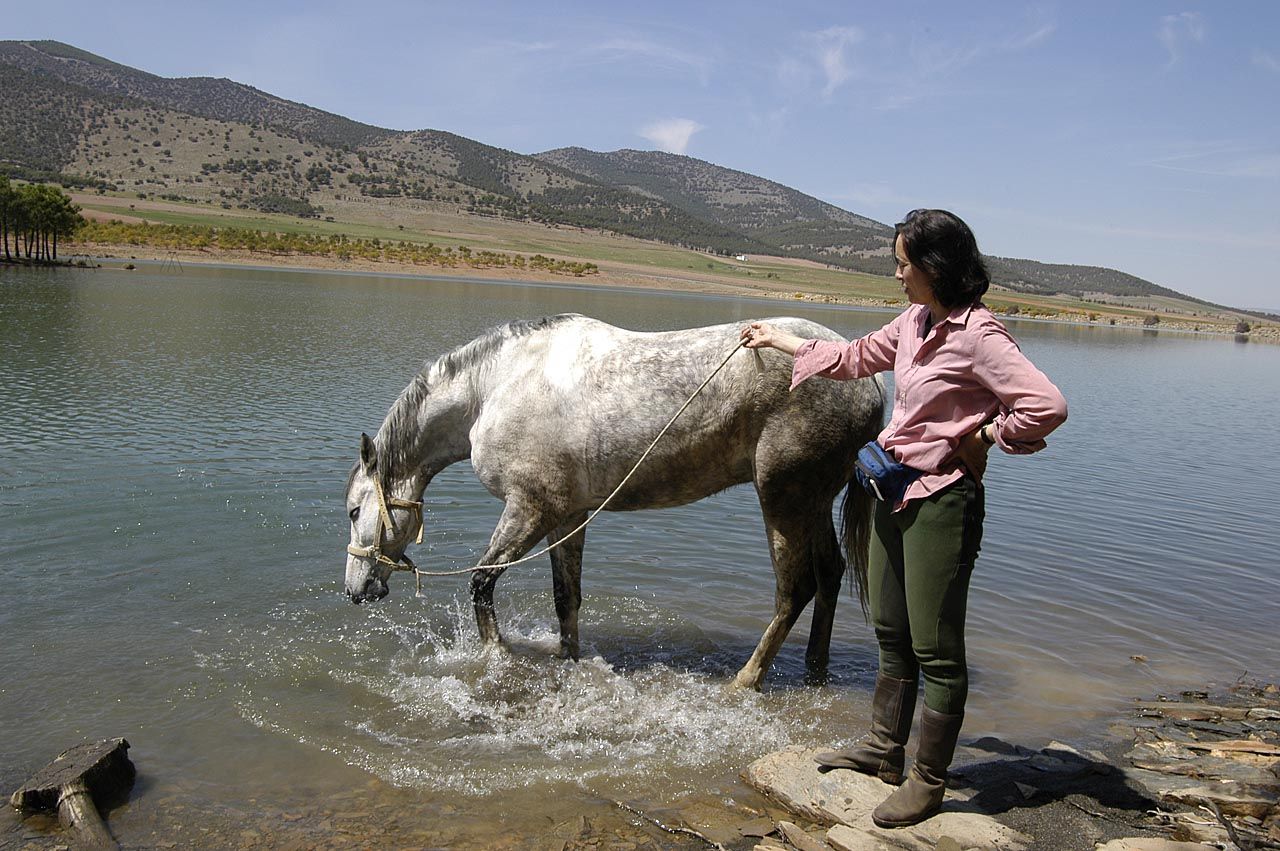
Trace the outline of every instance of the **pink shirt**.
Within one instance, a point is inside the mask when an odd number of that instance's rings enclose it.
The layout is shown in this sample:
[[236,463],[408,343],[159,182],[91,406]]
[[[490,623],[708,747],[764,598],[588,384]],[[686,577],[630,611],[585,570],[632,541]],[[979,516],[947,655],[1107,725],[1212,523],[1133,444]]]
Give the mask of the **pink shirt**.
[[896,388],[892,418],[877,440],[901,462],[924,472],[909,488],[897,510],[910,500],[929,496],[962,477],[963,471],[955,452],[962,437],[992,420],[996,445],[1009,454],[1028,454],[1046,447],[1044,438],[1067,418],[1066,400],[1056,386],[1023,355],[1014,339],[984,304],[957,308],[925,334],[928,307],[914,304],[884,327],[850,343],[808,340],[796,350],[791,388],[815,375],[835,379],[855,379],[893,368]]

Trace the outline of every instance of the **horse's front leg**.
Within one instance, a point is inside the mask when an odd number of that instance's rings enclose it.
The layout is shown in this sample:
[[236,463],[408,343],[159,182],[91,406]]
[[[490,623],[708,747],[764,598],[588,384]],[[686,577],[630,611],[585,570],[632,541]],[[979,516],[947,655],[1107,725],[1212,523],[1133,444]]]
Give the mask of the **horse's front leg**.
[[481,565],[494,565],[491,569],[473,572],[471,580],[471,593],[479,635],[485,644],[495,644],[501,641],[493,598],[496,581],[506,569],[504,565],[521,557],[529,551],[537,540],[547,533],[546,523],[541,512],[524,507],[519,500],[509,498],[489,545],[480,562]]
[[[579,657],[579,641],[578,616],[581,600],[581,567],[585,538],[585,529],[581,529],[550,551],[552,566],[553,592],[556,611],[559,622],[561,656],[576,661]],[[555,543],[581,525],[586,518],[586,514],[582,513],[569,518],[548,535],[548,546]]]

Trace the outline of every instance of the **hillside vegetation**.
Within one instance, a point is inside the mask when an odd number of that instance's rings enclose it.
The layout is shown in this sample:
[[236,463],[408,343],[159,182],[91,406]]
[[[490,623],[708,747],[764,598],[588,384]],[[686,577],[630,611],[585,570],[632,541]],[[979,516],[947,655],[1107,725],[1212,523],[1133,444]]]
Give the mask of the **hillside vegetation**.
[[[452,214],[606,231],[722,255],[749,254],[801,259],[876,275],[892,274],[891,228],[777,183],[689,157],[631,150],[601,153],[570,147],[528,156],[438,130],[396,131],[363,124],[228,80],[203,77],[169,79],[134,69],[55,41],[3,41],[0,52],[0,171],[19,178],[44,179],[150,200],[206,202],[227,209],[354,221],[381,219],[389,209],[415,215]],[[1064,293],[1084,298],[1177,297],[1175,292],[1116,270],[992,257],[993,280],[1009,290],[1034,294]]]

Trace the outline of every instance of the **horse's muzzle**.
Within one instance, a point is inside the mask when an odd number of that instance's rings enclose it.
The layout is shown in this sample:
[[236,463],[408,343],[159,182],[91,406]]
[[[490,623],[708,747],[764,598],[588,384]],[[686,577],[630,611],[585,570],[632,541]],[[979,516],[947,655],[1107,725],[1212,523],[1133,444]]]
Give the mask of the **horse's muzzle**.
[[389,592],[388,584],[379,578],[371,576],[366,581],[362,589],[357,592],[348,589],[347,593],[352,602],[356,604],[368,601],[378,601],[387,596]]

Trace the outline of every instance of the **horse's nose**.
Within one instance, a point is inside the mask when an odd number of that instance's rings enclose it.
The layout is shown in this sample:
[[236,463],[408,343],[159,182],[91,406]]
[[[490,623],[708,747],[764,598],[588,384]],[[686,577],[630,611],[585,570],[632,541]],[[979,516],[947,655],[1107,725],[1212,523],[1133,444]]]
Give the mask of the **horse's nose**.
[[347,591],[352,603],[359,604],[366,601],[375,601],[380,600],[388,595],[389,589],[386,583],[372,576],[366,580],[363,588],[357,592]]

